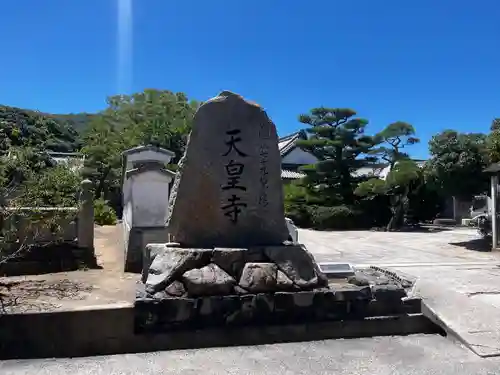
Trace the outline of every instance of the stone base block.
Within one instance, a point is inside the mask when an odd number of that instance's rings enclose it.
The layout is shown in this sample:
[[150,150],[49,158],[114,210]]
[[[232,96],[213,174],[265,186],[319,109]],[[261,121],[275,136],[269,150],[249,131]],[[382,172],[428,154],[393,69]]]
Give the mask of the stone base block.
[[168,230],[163,227],[132,227],[128,233],[125,229],[125,255],[124,272],[141,273],[143,270],[143,250],[147,245],[149,243],[163,243],[168,241]]
[[[403,315],[420,312],[419,300],[397,298],[399,293],[390,288],[381,300],[377,300],[370,286],[346,285],[335,290],[328,288],[320,288],[308,291],[264,293],[218,296],[208,296],[175,298],[164,294],[151,295],[147,292],[144,284],[139,283],[135,305],[135,333],[154,333],[226,326],[273,325],[342,320],[361,320],[369,317]],[[394,295],[392,299],[385,298],[390,294]]]

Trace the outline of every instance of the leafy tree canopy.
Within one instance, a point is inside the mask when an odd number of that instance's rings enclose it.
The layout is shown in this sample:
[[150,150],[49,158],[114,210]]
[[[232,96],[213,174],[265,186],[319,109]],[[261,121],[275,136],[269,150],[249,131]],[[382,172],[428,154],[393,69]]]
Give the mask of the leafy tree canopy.
[[68,122],[64,121],[39,112],[26,110],[5,106],[0,106],[0,153],[4,152],[12,146],[19,147],[36,147],[42,150],[46,150],[62,152],[70,152],[78,150],[81,146],[78,133]]
[[491,163],[496,163],[500,162],[500,118],[495,118],[492,122],[490,128],[491,132],[488,137],[487,142],[487,147],[489,159]]
[[487,143],[488,140],[486,134],[476,133],[462,133],[452,130],[446,130],[434,136],[433,136],[429,143],[429,149],[431,156],[427,163],[426,168],[428,181],[436,186],[444,195],[461,197],[467,199],[474,195],[484,193],[488,191],[489,181],[488,177],[483,171],[487,166],[489,162]]
[[173,151],[176,155],[174,164],[182,157],[194,114],[199,105],[197,101],[189,101],[185,94],[166,91],[149,89],[129,96],[116,96],[108,98],[108,108],[94,118],[84,136],[84,145],[83,152],[87,155],[85,170],[85,175],[96,182],[96,194],[99,198],[103,193],[107,200],[109,193],[116,195],[120,188],[121,167],[122,163],[121,154],[127,149],[140,145],[153,144]]

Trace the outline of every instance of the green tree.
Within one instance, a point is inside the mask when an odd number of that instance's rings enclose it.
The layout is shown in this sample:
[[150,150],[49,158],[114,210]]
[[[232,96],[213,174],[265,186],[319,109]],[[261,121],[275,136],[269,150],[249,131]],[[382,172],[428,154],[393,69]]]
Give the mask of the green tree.
[[500,162],[500,118],[495,118],[492,122],[490,128],[491,132],[488,136],[487,143],[487,147],[489,159],[490,163],[496,163]]
[[[42,153],[35,149],[16,147],[12,147],[0,157],[0,264],[22,255],[31,250],[36,243],[38,236],[49,230],[53,235],[51,245],[63,239],[60,223],[74,218],[75,212],[68,210],[47,211],[35,209],[39,207],[78,207],[77,195],[81,179],[76,172],[65,166],[54,166],[47,154]],[[21,232],[16,229],[21,219],[24,228]],[[20,233],[24,233],[24,238],[20,238]]]
[[302,170],[306,173],[303,183],[312,199],[319,205],[332,206],[344,204],[351,205],[357,201],[353,192],[360,178],[355,176],[353,172],[375,161],[375,158],[366,155],[376,143],[374,137],[366,135],[364,131],[369,121],[355,117],[357,113],[350,109],[342,108],[329,108],[321,107],[312,109],[309,114],[299,115],[299,121],[310,127],[305,129],[308,135],[308,139],[298,141],[298,146],[314,155],[319,160],[316,164],[303,167]]
[[392,216],[387,226],[387,230],[394,230],[400,228],[403,224],[405,210],[408,205],[408,196],[413,185],[418,181],[421,174],[421,170],[413,160],[408,159],[404,159],[396,162],[388,174],[385,180],[374,178],[364,182],[360,183],[355,191],[355,194],[364,197],[372,197],[380,195],[389,195],[390,199]]
[[84,136],[84,146],[83,151],[86,156],[84,176],[92,179],[96,183],[95,190],[96,198],[102,197],[116,204],[120,189],[122,158],[122,152],[134,146],[151,144],[166,148],[174,152],[176,156],[172,163],[177,162],[182,155],[186,145],[194,114],[199,105],[196,101],[189,101],[185,94],[158,90],[147,90],[143,92],[134,94],[130,96],[116,96],[108,98],[108,108],[94,118]]
[[416,163],[408,158],[408,154],[402,151],[408,146],[418,143],[419,139],[415,137],[415,130],[413,126],[405,122],[399,121],[389,125],[376,135],[376,140],[382,145],[377,148],[370,151],[370,154],[376,155],[388,164],[390,170],[385,180],[374,178],[360,183],[355,191],[356,195],[372,199],[377,196],[384,195],[388,196],[392,216],[387,226],[387,230],[392,230],[400,228],[403,224],[404,215],[407,210],[409,202],[409,195],[418,180],[421,173]]
[[376,135],[375,140],[382,145],[381,146],[369,152],[374,155],[378,155],[381,159],[388,163],[391,168],[400,160],[406,159],[408,158],[408,154],[404,152],[407,146],[413,145],[419,143],[419,139],[415,137],[415,130],[413,126],[405,122],[397,121],[398,122],[392,123]]
[[38,207],[76,207],[78,204],[78,192],[80,187],[81,179],[80,175],[64,165],[58,165],[45,169],[37,173],[32,173],[29,179],[28,179],[17,188],[18,194],[13,203],[19,206]]
[[500,130],[500,118],[494,118],[491,123],[490,128],[491,131]]
[[77,150],[81,146],[79,136],[75,129],[68,123],[62,120],[57,120],[49,115],[43,114],[39,112],[4,106],[0,106],[0,154],[7,151],[11,146],[22,147],[36,147],[43,151],[47,150],[69,152]]
[[488,176],[483,171],[489,165],[488,146],[488,138],[485,134],[477,133],[462,133],[452,130],[446,130],[433,136],[429,143],[429,149],[431,156],[426,165],[426,178],[427,182],[433,185],[444,196],[453,196],[465,199],[469,199],[475,195],[488,192],[489,182]]

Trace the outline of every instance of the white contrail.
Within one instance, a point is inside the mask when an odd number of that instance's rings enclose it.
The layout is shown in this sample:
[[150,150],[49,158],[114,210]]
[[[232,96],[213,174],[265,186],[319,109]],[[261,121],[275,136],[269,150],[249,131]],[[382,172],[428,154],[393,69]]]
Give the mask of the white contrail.
[[133,0],[117,0],[117,15],[118,19],[117,40],[118,47],[117,66],[117,84],[118,94],[129,94],[132,86],[132,70],[133,34]]

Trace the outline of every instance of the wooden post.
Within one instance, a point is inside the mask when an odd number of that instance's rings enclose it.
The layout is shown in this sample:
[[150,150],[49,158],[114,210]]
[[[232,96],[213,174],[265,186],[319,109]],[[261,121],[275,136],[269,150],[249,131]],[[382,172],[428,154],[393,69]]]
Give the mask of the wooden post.
[[492,236],[492,250],[496,250],[498,243],[498,233],[497,210],[498,186],[498,174],[496,173],[491,176],[491,214]]

